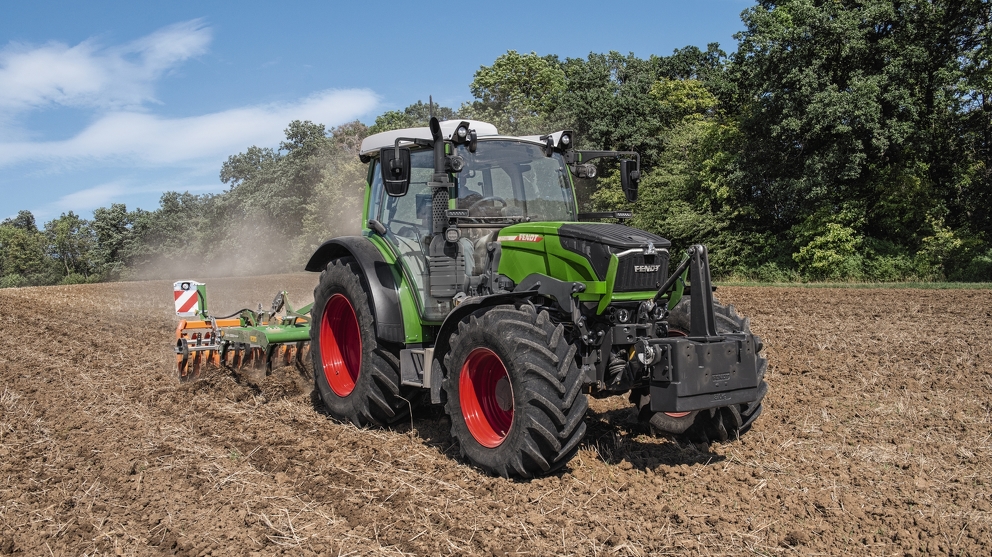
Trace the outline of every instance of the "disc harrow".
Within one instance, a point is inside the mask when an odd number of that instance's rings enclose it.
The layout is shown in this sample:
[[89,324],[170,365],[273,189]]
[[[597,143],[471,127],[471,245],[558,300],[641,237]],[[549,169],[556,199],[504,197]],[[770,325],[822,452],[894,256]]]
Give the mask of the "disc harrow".
[[195,281],[177,281],[174,285],[176,312],[181,319],[176,329],[175,342],[176,372],[180,382],[196,381],[205,367],[226,368],[238,373],[255,376],[270,374],[273,368],[293,365],[303,373],[310,356],[309,329],[311,304],[297,310],[289,304],[286,291],[278,292],[269,309],[264,311],[260,303],[257,310],[245,309],[224,317],[215,317],[208,314],[206,300],[206,285]]

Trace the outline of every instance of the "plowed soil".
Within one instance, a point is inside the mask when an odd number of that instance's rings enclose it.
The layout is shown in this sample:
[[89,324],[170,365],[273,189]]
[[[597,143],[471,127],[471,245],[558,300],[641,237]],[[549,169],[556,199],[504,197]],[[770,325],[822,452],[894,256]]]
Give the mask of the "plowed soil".
[[[753,330],[765,338],[770,392],[755,427],[739,440],[703,447],[647,434],[624,397],[591,401],[586,442],[563,473],[529,482],[492,478],[460,461],[443,413],[422,408],[411,420],[392,429],[361,430],[332,421],[313,406],[312,383],[289,366],[254,384],[226,370],[210,371],[196,383],[178,384],[174,373],[171,281],[0,290],[3,346],[0,363],[0,554],[29,555],[438,555],[745,555],[992,555],[992,290],[719,288],[718,297],[752,319]],[[281,288],[289,288],[291,301],[308,304],[316,276],[301,274],[210,281],[210,308],[219,313],[267,302]]]

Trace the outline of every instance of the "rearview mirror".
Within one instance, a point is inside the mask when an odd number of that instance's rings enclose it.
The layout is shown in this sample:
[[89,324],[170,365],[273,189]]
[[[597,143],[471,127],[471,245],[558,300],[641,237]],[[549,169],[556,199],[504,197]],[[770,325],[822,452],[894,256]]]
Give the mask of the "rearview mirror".
[[410,181],[411,153],[409,147],[385,148],[380,151],[380,165],[382,179],[388,196],[401,197],[407,194]]
[[636,160],[620,160],[620,175],[622,188],[628,202],[634,203],[637,199],[638,189],[640,174]]

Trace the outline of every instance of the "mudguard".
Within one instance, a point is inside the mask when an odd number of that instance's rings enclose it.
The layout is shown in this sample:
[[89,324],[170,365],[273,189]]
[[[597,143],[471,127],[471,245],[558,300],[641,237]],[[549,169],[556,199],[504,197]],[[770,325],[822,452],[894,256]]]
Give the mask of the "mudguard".
[[519,300],[526,300],[539,293],[535,290],[502,293],[479,297],[473,297],[467,298],[447,315],[438,332],[433,352],[435,361],[443,361],[444,354],[450,349],[448,341],[456,330],[458,322],[466,316],[479,309],[496,305],[513,302]]
[[305,270],[313,272],[322,272],[330,261],[337,258],[349,256],[353,257],[363,271],[362,282],[370,297],[377,337],[384,341],[401,344],[405,341],[402,311],[392,267],[372,242],[361,236],[343,236],[326,241],[315,251],[305,266]]

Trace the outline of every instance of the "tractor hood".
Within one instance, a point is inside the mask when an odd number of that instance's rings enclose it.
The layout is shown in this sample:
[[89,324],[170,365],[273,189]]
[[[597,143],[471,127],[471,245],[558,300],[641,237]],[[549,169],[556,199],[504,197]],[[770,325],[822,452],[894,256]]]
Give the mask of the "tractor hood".
[[[639,292],[657,290],[667,278],[670,241],[660,236],[620,224],[596,223],[568,223],[534,222],[509,226],[499,232],[498,239],[502,246],[504,259],[499,269],[518,281],[531,272],[538,272],[584,282],[614,282],[610,290],[616,292]],[[542,255],[546,266],[544,270],[536,270],[538,253]],[[523,266],[525,256],[530,263]],[[616,266],[611,276],[611,264]]]
[[658,249],[671,247],[671,242],[663,237],[620,224],[596,223],[570,223],[561,225],[557,232],[560,237],[573,239],[579,241],[598,243],[610,246],[614,252],[637,248],[646,248],[651,244]]
[[[584,255],[595,271],[600,280],[606,279],[611,254],[622,254],[631,250],[642,250],[624,257],[618,270],[623,275],[630,274],[621,282],[652,288],[656,280],[636,280],[636,278],[650,279],[652,277],[635,277],[635,275],[651,275],[660,276],[661,271],[667,273],[668,250],[671,246],[671,242],[663,237],[620,224],[594,223],[564,224],[557,230],[562,247],[567,250]],[[639,270],[646,265],[655,265],[656,254],[663,251],[665,264],[658,267],[654,272],[644,273]],[[630,290],[621,283],[619,291]],[[629,273],[621,272],[629,266]],[[634,273],[636,266],[639,272]],[[663,282],[666,277],[660,277]]]

